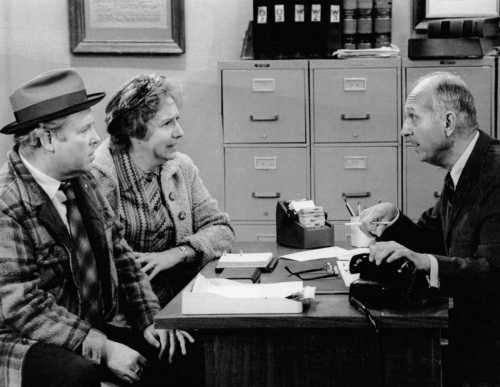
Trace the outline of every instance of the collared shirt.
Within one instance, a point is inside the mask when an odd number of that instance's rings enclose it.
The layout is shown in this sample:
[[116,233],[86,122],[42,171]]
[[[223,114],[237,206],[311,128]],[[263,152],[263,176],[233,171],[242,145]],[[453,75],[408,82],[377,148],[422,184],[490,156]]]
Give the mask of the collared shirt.
[[476,144],[479,137],[479,132],[476,132],[475,136],[466,148],[462,154],[452,167],[450,171],[450,175],[453,181],[455,189],[456,188],[460,177],[465,166]]
[[19,155],[21,160],[33,177],[36,182],[48,196],[52,202],[57,211],[66,227],[69,229],[67,218],[67,211],[65,203],[66,198],[63,192],[59,190],[61,183],[60,181],[46,174],[34,166],[19,152]]
[[150,252],[163,251],[176,245],[174,224],[162,192],[160,183],[161,165],[152,171],[147,172],[140,169],[130,156],[129,152],[118,147],[113,147],[111,152],[116,169],[119,183],[120,195],[119,212],[121,221],[124,227],[125,239],[136,252]]

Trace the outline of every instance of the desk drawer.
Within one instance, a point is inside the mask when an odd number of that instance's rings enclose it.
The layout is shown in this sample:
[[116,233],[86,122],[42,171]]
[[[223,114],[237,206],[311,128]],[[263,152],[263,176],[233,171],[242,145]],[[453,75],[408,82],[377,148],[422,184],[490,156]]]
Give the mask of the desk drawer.
[[224,141],[228,143],[266,143],[271,142],[306,143],[306,98],[305,94],[306,86],[305,69],[280,69],[278,70],[224,70],[222,77]]
[[235,148],[225,148],[225,164],[226,168],[225,187],[226,209],[232,220],[275,220],[275,209],[277,200],[304,198],[308,196],[308,170],[307,153],[305,148]]
[[397,69],[391,68],[385,69],[380,68],[376,69],[314,69],[313,113],[314,141],[319,142],[387,141],[394,141],[398,137],[397,106],[397,96],[399,92],[397,85]]
[[343,199],[343,192],[348,195],[348,199],[355,209],[358,203],[365,208],[380,201],[388,201],[398,204],[398,179],[397,146],[388,146],[357,147],[335,146],[314,147],[314,172],[315,202],[327,209],[329,220],[340,220],[349,218]]
[[243,224],[233,223],[236,235],[235,237],[237,242],[255,241],[260,242],[276,242],[276,227],[274,223],[272,224],[267,223],[265,224]]
[[413,147],[409,146],[405,149],[405,158],[404,169],[406,182],[405,187],[405,214],[412,219],[418,219],[424,211],[435,205],[443,187],[446,170],[437,167],[424,162],[420,161]]

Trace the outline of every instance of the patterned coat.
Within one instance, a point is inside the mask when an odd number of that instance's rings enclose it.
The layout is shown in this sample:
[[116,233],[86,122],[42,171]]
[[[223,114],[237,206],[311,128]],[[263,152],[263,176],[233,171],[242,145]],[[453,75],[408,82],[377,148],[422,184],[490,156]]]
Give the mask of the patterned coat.
[[[80,351],[83,345],[94,345],[93,335],[100,334],[80,317],[80,297],[77,284],[78,274],[75,268],[76,260],[69,234],[52,202],[37,183],[21,161],[16,148],[8,154],[8,160],[0,172],[0,387],[21,387],[21,373],[23,361],[29,347],[38,341],[59,345],[73,351]],[[73,186],[83,216],[87,224],[87,228],[96,259],[105,260],[110,272],[108,288],[102,291],[112,295],[112,305],[106,312],[106,319],[111,320],[117,311],[118,299],[126,300],[122,311],[133,328],[142,330],[153,322],[153,316],[159,311],[159,305],[146,277],[135,263],[131,249],[122,237],[122,229],[106,199],[96,188],[96,180],[88,173],[77,178]]]
[[[166,162],[163,166],[160,179],[162,188],[172,216],[176,233],[176,244],[190,244],[197,252],[201,253],[203,263],[221,255],[225,250],[229,250],[234,237],[234,232],[230,225],[228,215],[222,212],[218,208],[216,200],[212,198],[199,175],[198,169],[190,158],[185,154],[177,152],[175,158]],[[102,142],[96,151],[93,172],[113,208],[119,209],[120,192],[118,185],[118,179],[112,156],[110,152],[110,142],[109,138]]]

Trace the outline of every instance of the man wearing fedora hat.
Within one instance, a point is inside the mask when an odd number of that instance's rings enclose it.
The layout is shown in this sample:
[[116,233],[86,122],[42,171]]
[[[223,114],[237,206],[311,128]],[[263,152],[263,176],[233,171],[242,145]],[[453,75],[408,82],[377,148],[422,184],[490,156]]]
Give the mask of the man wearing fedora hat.
[[[87,94],[82,79],[75,71],[68,69],[48,72],[37,77],[18,88],[10,97],[16,121],[3,127],[0,132],[14,135],[15,144],[0,172],[0,387],[33,386],[98,386],[106,378],[152,386],[161,365],[157,360],[169,342],[170,358],[175,350],[176,340],[185,354],[185,339],[192,340],[188,333],[181,331],[165,331],[153,329],[153,316],[159,309],[158,302],[145,275],[136,264],[131,250],[123,239],[121,226],[88,170],[99,140],[90,108],[104,97],[104,93]],[[129,327],[119,328],[110,324],[118,311],[118,299],[120,311],[126,318]]]

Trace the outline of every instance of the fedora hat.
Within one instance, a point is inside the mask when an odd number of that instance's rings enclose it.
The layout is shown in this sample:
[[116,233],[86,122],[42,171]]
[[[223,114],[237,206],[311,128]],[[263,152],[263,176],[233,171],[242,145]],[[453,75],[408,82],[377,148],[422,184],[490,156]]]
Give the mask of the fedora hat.
[[4,134],[13,134],[20,135],[25,134],[32,130],[38,123],[48,121],[66,116],[86,109],[100,101],[106,94],[103,92],[91,94],[87,94],[83,81],[79,75],[72,69],[61,69],[47,72],[38,76],[24,84],[14,91],[10,97],[11,104],[16,120],[2,128],[0,132]]

